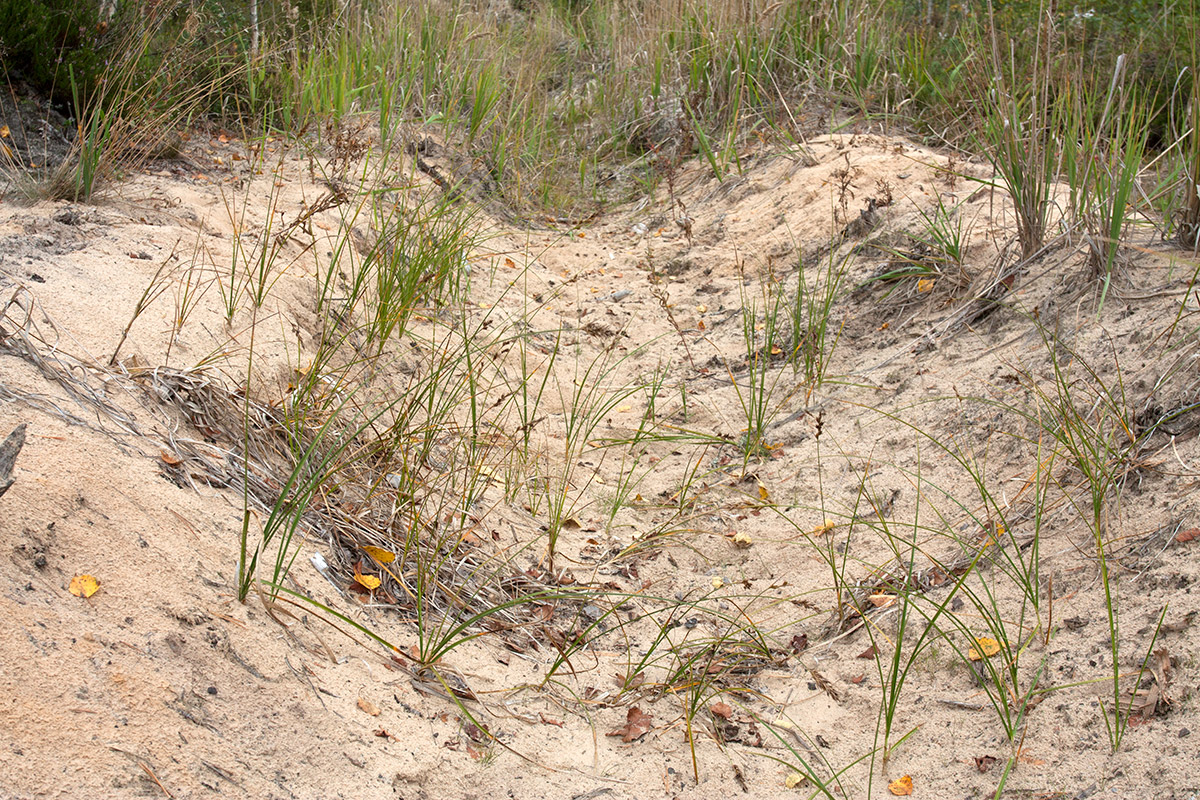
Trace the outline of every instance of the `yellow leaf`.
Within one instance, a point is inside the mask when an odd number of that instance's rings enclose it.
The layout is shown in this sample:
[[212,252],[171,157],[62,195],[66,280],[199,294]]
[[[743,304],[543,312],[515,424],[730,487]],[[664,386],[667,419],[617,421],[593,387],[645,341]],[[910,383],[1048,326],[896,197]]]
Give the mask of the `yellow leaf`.
[[805,778],[800,772],[792,772],[785,778],[785,786],[789,789],[794,789],[804,783]]
[[711,584],[714,589],[721,589],[724,585],[723,579],[719,576],[714,576],[711,580]]
[[391,563],[395,560],[396,556],[394,552],[381,548],[368,545],[363,545],[362,549],[365,553],[377,562],[383,564]]
[[619,413],[624,413],[628,412],[632,410],[632,405],[625,404],[620,406],[615,410]]
[[931,278],[925,278],[919,280],[917,284],[917,291],[923,293],[931,291],[934,286],[935,280]]
[[985,657],[989,657],[994,655],[1000,651],[1000,645],[996,640],[988,637],[980,637],[975,640],[978,649],[974,647],[969,648],[968,655],[971,661],[978,661]]
[[99,582],[94,576],[87,574],[82,575],[77,575],[72,578],[69,585],[69,591],[77,597],[88,598],[95,594],[99,587]]
[[836,523],[831,522],[827,522],[814,528],[810,535],[817,536],[823,535],[830,532],[836,527]]
[[696,307],[697,313],[703,314],[707,312],[707,307],[705,304],[701,304]]
[[759,495],[763,502],[769,501],[769,493],[766,487],[760,484],[758,487]]
[[372,592],[382,584],[379,578],[373,575],[365,574],[355,574],[354,577],[355,581]]
[[2,125],[4,126],[0,126],[0,138],[8,138],[10,135],[10,128],[6,125]]
[[732,538],[734,545],[739,548],[748,548],[753,544],[751,536],[749,534],[742,532],[737,532]]
[[771,355],[780,355],[783,351],[776,345],[772,345],[771,350]]
[[890,793],[896,796],[908,796],[912,794],[913,790],[913,782],[911,776],[905,775],[887,784]]

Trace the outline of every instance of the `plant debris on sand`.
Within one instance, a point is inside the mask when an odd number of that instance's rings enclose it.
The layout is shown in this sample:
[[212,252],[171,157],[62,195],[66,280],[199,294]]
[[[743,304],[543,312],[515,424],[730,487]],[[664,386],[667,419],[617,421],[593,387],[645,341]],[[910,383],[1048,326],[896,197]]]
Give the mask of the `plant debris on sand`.
[[[412,73],[405,98],[331,104],[346,88],[309,61],[300,96],[272,83],[289,50],[256,33],[247,103],[290,134],[198,125],[183,130],[177,152],[116,161],[88,191],[41,192],[54,177],[15,165],[0,212],[0,437],[8,437],[0,502],[0,603],[8,621],[0,635],[0,796],[104,796],[698,798],[716,797],[1187,796],[1195,790],[1197,473],[1200,462],[1200,263],[1189,235],[1195,129],[1161,143],[1123,61],[1093,98],[1040,92],[1038,81],[1070,79],[1045,48],[1032,84],[1018,82],[998,42],[981,65],[1007,80],[966,93],[978,118],[962,149],[932,148],[892,127],[885,80],[824,55],[836,131],[744,127],[739,103],[767,119],[787,104],[765,91],[784,63],[735,49],[728,55],[764,81],[708,82],[723,112],[692,94],[657,95],[621,133],[636,151],[605,198],[599,173],[621,161],[613,149],[584,167],[564,200],[529,168],[495,161],[528,145],[498,74],[478,70],[446,101],[447,74]],[[558,27],[537,35],[601,47],[612,19],[508,9]],[[427,27],[425,44],[511,58],[510,41]],[[758,14],[753,41],[783,48],[775,6]],[[348,39],[324,43],[325,70],[345,63]],[[54,175],[79,176],[79,143]],[[574,98],[598,107],[606,76]]]

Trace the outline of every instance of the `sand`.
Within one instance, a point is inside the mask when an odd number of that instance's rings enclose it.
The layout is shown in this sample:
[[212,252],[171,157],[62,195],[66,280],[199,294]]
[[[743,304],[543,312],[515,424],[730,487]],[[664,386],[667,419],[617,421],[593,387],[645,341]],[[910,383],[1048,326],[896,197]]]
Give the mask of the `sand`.
[[[1057,331],[1080,406],[1093,413],[1088,385],[1108,386],[1131,430],[1196,402],[1194,260],[1136,226],[1122,255],[1129,261],[1098,311],[1098,283],[1077,248],[1062,241],[1014,270],[1013,218],[1002,193],[980,184],[990,170],[887,135],[842,135],[814,139],[803,152],[753,150],[720,182],[703,162],[680,165],[673,189],[586,221],[502,219],[484,208],[471,221],[481,238],[470,258],[469,319],[544,333],[535,361],[558,346],[526,476],[569,475],[572,501],[551,575],[546,570],[547,505],[504,496],[499,467],[472,509],[471,552],[505,554],[505,568],[539,587],[597,588],[596,602],[543,602],[541,634],[483,634],[448,651],[438,668],[470,688],[458,703],[410,657],[419,640],[412,614],[350,590],[351,544],[310,530],[291,571],[292,586],[396,644],[398,651],[346,637],[299,607],[276,613],[236,595],[243,494],[179,474],[179,447],[234,448],[238,438],[219,424],[202,430],[181,399],[154,392],[153,368],[170,368],[279,409],[323,330],[313,287],[342,223],[338,208],[315,213],[282,244],[269,295],[259,309],[243,295],[226,318],[232,255],[303,217],[329,188],[302,149],[272,143],[261,175],[246,143],[217,132],[194,132],[183,161],[156,163],[114,185],[94,203],[0,202],[0,433],[28,424],[12,487],[0,501],[0,797],[526,798],[778,797],[819,793],[795,775],[806,762],[836,797],[891,797],[887,784],[909,775],[915,797],[989,797],[1003,780],[1008,797],[1195,797],[1198,738],[1195,540],[1198,412],[1190,409],[1156,429],[1121,468],[1121,501],[1106,504],[1105,540],[1119,608],[1121,696],[1143,689],[1119,749],[1113,754],[1100,702],[1113,706],[1108,617],[1086,497],[1052,490],[1036,515],[1037,480],[1080,488],[1079,468],[1062,457],[1047,463],[1049,435],[1037,425],[1038,394],[1054,399],[1053,363],[1040,330]],[[957,635],[956,648],[935,632],[909,660],[927,620],[911,611],[887,763],[879,723],[901,611],[893,581],[912,541],[947,562],[974,555],[1019,650],[1018,687],[1039,689],[1010,699],[1015,742],[963,652],[966,632],[988,634],[978,606],[949,602],[955,576],[925,571],[922,595],[947,608],[938,630]],[[744,455],[750,378],[741,309],[764,304],[764,280],[794,289],[800,262],[813,280],[846,257],[844,279],[829,319],[837,345],[815,392],[779,357],[765,374],[766,446]],[[707,436],[648,442],[636,464],[618,448],[564,449],[572,382],[588,364],[606,364],[609,389],[662,374],[655,412],[663,427]],[[941,201],[965,222],[964,267],[928,284],[879,281]],[[605,409],[590,440],[631,435],[646,412],[648,395],[638,390]],[[1037,533],[1036,614],[1005,569]],[[607,631],[544,681],[557,655],[552,638],[587,629],[599,618]],[[985,553],[994,517],[964,465],[975,467],[1016,529]],[[873,611],[838,622],[834,574]],[[437,196],[430,177],[403,161],[401,192]],[[382,380],[401,380],[407,344],[394,341]],[[493,348],[497,373],[520,374],[516,348]],[[100,582],[92,597],[72,595],[71,578],[87,573]],[[673,653],[655,636],[668,619]]]

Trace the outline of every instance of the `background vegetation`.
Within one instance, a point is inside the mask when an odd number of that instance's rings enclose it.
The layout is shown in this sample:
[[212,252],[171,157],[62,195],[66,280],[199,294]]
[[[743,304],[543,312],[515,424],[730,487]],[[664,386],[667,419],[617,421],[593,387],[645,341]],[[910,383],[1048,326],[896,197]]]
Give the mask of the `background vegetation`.
[[[489,2],[170,0],[148,4],[18,0],[0,0],[0,43],[8,79],[42,93],[76,120],[119,105],[129,117],[134,94],[139,118],[160,120],[167,109],[246,128],[303,132],[318,118],[376,112],[386,133],[405,121],[435,122],[495,183],[491,190],[518,209],[572,212],[627,198],[656,183],[672,162],[701,154],[719,174],[739,168],[738,148],[752,141],[794,147],[809,135],[857,122],[916,135],[932,143],[978,150],[999,80],[1011,97],[1053,105],[1065,96],[1104,97],[1119,58],[1125,56],[1124,83],[1146,109],[1148,154],[1165,153],[1184,134],[1197,30],[1195,4],[1105,0],[1085,5],[1030,2],[937,2],[922,0],[792,0],[788,2],[633,2],[626,0],[493,0]],[[1087,107],[1098,119],[1100,102]]]

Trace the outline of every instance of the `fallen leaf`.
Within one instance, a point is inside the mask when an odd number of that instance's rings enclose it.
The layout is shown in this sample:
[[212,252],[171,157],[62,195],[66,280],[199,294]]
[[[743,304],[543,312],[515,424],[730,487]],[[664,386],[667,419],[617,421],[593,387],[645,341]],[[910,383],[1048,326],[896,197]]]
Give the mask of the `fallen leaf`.
[[381,548],[369,545],[363,545],[361,549],[373,559],[381,564],[386,564],[394,562],[396,557],[394,552]]
[[890,793],[896,796],[908,796],[912,794],[913,790],[913,782],[911,776],[905,775],[887,784]]
[[806,780],[805,776],[798,772],[792,772],[785,778],[785,786],[789,789],[794,789],[802,785]]
[[696,311],[701,314],[707,313],[707,305],[701,304],[696,307]]
[[980,637],[975,639],[976,647],[969,647],[968,654],[971,661],[979,661],[986,657],[991,657],[1000,651],[1000,645],[996,640],[988,637]]
[[988,755],[978,756],[974,758],[975,765],[978,772],[983,773],[988,772],[997,760],[994,756]]
[[747,548],[751,546],[753,542],[749,534],[742,532],[738,532],[731,538],[736,548]]
[[711,705],[710,710],[713,714],[727,720],[731,719],[734,712],[732,707],[728,704],[724,702],[718,702]]
[[885,608],[894,605],[897,599],[896,595],[882,594],[878,594],[869,596],[869,600],[876,608]]
[[6,125],[2,125],[4,126],[0,126],[0,138],[8,138],[10,135],[10,128]]
[[1187,613],[1179,620],[1169,623],[1164,623],[1161,629],[1165,632],[1181,632],[1189,627],[1193,622],[1198,613],[1195,609]]
[[1175,537],[1175,541],[1178,543],[1185,543],[1191,541],[1200,537],[1200,528],[1193,528],[1179,532]]
[[357,702],[357,707],[366,714],[373,716],[378,716],[381,712],[377,706],[364,698],[360,697]]
[[163,462],[170,466],[177,466],[182,463],[182,459],[175,454],[165,449],[160,449],[160,456]]
[[858,655],[857,658],[864,659],[874,659],[878,652],[876,645],[872,645]]
[[373,575],[356,573],[354,576],[354,580],[359,584],[367,589],[372,591],[378,588],[382,584],[379,578]]
[[82,575],[77,575],[72,578],[69,585],[69,591],[77,597],[88,598],[95,594],[99,587],[99,582],[94,576],[87,574]]
[[563,529],[570,530],[578,530],[582,527],[580,522],[575,517],[568,517],[562,521],[561,526]]
[[633,689],[642,685],[645,681],[646,677],[644,673],[640,671],[630,676],[615,672],[614,677],[617,686],[623,689],[626,688]]
[[652,715],[642,712],[639,707],[635,706],[628,710],[626,725],[614,731],[609,732],[606,736],[621,736],[624,743],[630,743],[644,736],[652,728]]
[[719,576],[714,576],[711,580],[711,584],[714,589],[719,589],[723,587],[724,583],[723,579]]
[[806,633],[802,634],[794,635],[789,642],[790,647],[794,653],[800,653],[808,647],[808,637]]
[[818,526],[811,531],[810,535],[817,536],[823,535],[830,532],[836,527],[836,523],[832,522],[827,522],[819,526]]
[[478,743],[482,743],[486,741],[490,738],[485,731],[475,724],[467,721],[463,726],[463,730],[471,741]]
[[766,487],[760,484],[758,487],[759,496],[762,501],[767,502],[769,501],[769,493]]

